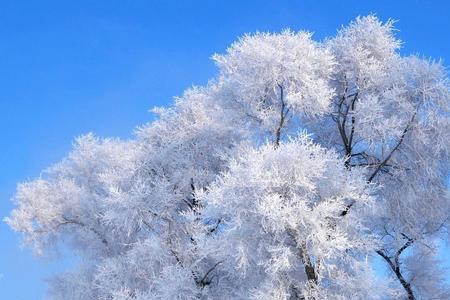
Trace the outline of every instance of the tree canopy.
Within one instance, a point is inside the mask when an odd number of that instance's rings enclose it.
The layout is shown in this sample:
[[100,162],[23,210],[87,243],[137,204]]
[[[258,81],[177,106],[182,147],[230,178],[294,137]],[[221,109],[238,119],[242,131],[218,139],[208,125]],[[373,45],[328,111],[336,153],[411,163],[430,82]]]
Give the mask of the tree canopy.
[[[222,53],[212,56],[220,71],[206,86],[189,88],[171,107],[154,109],[158,119],[137,129],[132,140],[105,139],[89,134],[77,138],[72,150],[64,160],[46,169],[38,179],[19,184],[14,199],[17,206],[6,220],[13,229],[23,234],[23,241],[44,256],[64,242],[81,257],[78,268],[58,275],[50,281],[49,297],[53,299],[114,299],[118,300],[181,299],[450,299],[450,291],[437,256],[438,242],[448,240],[450,205],[448,178],[450,167],[450,88],[446,70],[439,61],[400,55],[401,42],[396,38],[392,20],[384,22],[372,15],[357,19],[324,41],[315,41],[309,32],[256,33],[243,36]],[[376,256],[384,262],[389,272],[384,276],[377,276],[373,260]]]

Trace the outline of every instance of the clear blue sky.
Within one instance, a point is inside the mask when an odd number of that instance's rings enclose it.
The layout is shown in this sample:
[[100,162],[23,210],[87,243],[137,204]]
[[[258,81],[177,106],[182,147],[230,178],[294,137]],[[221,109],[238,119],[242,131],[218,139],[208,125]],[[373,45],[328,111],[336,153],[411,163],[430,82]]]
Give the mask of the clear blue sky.
[[[59,160],[69,151],[73,137],[91,131],[101,136],[130,137],[134,127],[152,119],[148,109],[156,105],[168,104],[187,87],[193,84],[203,84],[217,72],[209,57],[215,52],[222,52],[237,37],[247,32],[262,31],[278,31],[284,28],[305,29],[315,32],[315,36],[320,39],[335,33],[337,28],[360,15],[375,13],[384,20],[390,17],[398,20],[398,35],[405,41],[403,53],[418,53],[443,60],[450,66],[450,1],[441,0],[381,1],[319,1],[309,0],[275,1],[215,0],[203,1],[111,1],[10,1],[0,0],[0,218],[7,216],[13,206],[9,200],[14,193],[16,183],[37,177],[42,169]],[[20,250],[18,237],[2,222],[0,230],[0,298],[19,300],[42,299],[46,288],[44,280],[68,263],[54,262],[47,259],[35,259],[29,250]]]

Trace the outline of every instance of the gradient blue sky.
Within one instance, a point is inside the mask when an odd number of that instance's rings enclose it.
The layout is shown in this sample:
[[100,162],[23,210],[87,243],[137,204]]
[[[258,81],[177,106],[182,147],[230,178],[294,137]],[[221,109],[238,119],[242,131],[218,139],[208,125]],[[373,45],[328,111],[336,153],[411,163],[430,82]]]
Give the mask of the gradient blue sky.
[[[339,27],[360,15],[375,13],[384,20],[390,17],[398,20],[398,36],[405,41],[403,53],[419,53],[428,57],[441,58],[450,66],[450,1],[394,1],[390,0],[366,1],[315,1],[311,0],[267,1],[224,0],[220,1],[79,1],[0,1],[0,218],[7,216],[13,207],[9,199],[14,193],[16,183],[39,176],[40,171],[60,159],[69,151],[74,136],[89,132],[102,136],[131,137],[134,127],[152,119],[148,109],[156,105],[168,104],[187,87],[206,83],[217,71],[209,58],[215,52],[223,52],[231,42],[244,33],[258,31],[278,31],[284,28],[312,30],[318,40],[334,34]],[[0,223],[0,298],[19,300],[42,299],[46,291],[45,279],[70,263],[71,259],[56,262],[48,259],[36,259],[29,250],[20,250],[18,237],[3,223]]]

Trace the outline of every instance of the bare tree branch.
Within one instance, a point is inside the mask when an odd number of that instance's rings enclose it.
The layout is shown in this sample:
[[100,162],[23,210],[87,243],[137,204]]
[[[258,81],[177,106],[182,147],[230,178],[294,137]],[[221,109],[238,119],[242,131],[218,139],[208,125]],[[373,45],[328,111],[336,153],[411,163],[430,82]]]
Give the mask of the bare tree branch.
[[395,151],[399,148],[402,143],[414,120],[417,113],[417,110],[413,115],[412,117],[403,131],[401,136],[399,140],[395,146],[386,157],[378,166],[368,179],[368,182],[371,182],[377,174],[381,169],[383,167],[384,167],[391,158]]
[[99,237],[101,241],[104,245],[108,245],[108,243],[105,237],[99,232],[94,228],[91,227],[80,221],[74,219],[70,219],[65,217],[63,217],[63,222],[57,225],[57,227],[68,224],[77,225],[86,228],[95,234]]
[[281,138],[281,131],[284,125],[286,118],[287,114],[289,113],[289,109],[286,105],[285,101],[284,100],[284,90],[282,85],[278,84],[278,85],[280,89],[280,100],[281,104],[280,119],[279,124],[276,130],[276,135],[274,144],[276,149],[279,146]]

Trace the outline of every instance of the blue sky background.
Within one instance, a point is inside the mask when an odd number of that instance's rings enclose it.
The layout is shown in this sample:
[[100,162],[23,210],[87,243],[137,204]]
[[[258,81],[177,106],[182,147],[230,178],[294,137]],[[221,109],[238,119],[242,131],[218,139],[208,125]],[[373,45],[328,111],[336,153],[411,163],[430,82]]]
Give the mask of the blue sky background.
[[[156,105],[167,105],[188,86],[204,84],[217,72],[209,57],[216,52],[223,52],[230,43],[243,33],[259,31],[279,31],[284,28],[312,30],[318,40],[334,34],[339,27],[360,15],[375,13],[384,20],[390,17],[398,20],[398,36],[405,41],[402,51],[406,53],[419,53],[427,57],[441,58],[450,66],[450,1],[440,0],[382,1],[319,1],[307,0],[275,1],[215,0],[203,1],[112,1],[10,1],[0,0],[0,218],[7,216],[13,207],[10,199],[14,193],[16,183],[39,176],[41,170],[58,161],[69,151],[74,137],[91,131],[100,136],[131,137],[134,127],[152,119],[148,109]],[[2,222],[0,230],[0,298],[19,300],[42,299],[46,291],[45,278],[70,264],[70,259],[56,261],[35,258],[29,250],[20,250],[18,237]]]

